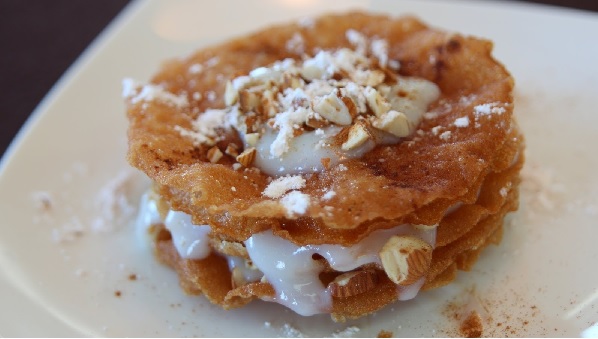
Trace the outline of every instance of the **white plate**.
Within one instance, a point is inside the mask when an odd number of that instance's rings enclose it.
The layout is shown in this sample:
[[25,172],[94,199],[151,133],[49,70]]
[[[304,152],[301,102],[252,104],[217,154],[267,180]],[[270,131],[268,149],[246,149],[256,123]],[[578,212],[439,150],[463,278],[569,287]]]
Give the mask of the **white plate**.
[[[358,336],[374,336],[382,329],[400,336],[458,335],[454,312],[466,304],[479,308],[486,319],[485,335],[562,336],[597,335],[598,321],[598,224],[598,179],[596,94],[598,87],[597,46],[598,18],[593,14],[506,2],[476,1],[346,1],[342,3],[292,0],[265,0],[236,2],[218,1],[138,2],[128,8],[70,70],[38,108],[0,164],[0,334],[6,336],[275,336],[300,334],[330,337],[336,331],[358,326]],[[137,242],[130,218],[110,217],[104,209],[113,207],[99,192],[116,188],[119,174],[132,185],[127,196],[131,205],[145,184],[140,175],[125,171],[126,125],[120,93],[120,81],[125,76],[147,81],[164,59],[189,54],[192,50],[273,23],[346,8],[363,8],[395,15],[411,13],[438,27],[494,39],[496,56],[510,69],[517,80],[516,112],[527,138],[527,163],[521,210],[512,217],[501,246],[487,249],[472,272],[461,273],[453,284],[421,295],[413,301],[399,303],[372,316],[343,324],[333,324],[327,316],[301,318],[279,306],[258,302],[239,310],[225,312],[209,304],[201,297],[187,297],[180,292],[174,272],[156,263],[149,251]],[[45,211],[39,206],[44,193],[50,195],[52,205]]]

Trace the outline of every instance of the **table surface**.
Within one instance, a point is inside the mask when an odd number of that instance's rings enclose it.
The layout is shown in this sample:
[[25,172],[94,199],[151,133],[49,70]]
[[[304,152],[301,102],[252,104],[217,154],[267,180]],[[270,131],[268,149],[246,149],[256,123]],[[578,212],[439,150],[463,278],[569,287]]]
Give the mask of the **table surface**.
[[[31,0],[27,1],[17,0],[0,0],[0,45],[3,49],[0,53],[0,115],[0,157],[4,154],[11,141],[31,113],[62,74],[101,31],[127,4],[130,0],[105,0],[101,1],[83,0]],[[526,0],[529,2],[574,8],[589,11],[598,12],[598,1],[594,0]]]

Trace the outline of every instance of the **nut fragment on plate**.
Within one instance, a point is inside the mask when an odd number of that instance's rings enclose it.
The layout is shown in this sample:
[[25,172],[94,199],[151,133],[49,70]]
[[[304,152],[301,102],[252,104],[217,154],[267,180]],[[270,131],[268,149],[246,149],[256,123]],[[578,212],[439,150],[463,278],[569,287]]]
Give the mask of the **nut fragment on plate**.
[[357,271],[344,273],[338,276],[328,285],[331,295],[338,298],[345,298],[357,295],[368,291],[375,287],[378,281],[377,273],[373,270],[361,270]]
[[385,244],[379,252],[383,268],[390,280],[399,285],[404,286],[412,284],[425,275],[430,265],[432,257],[432,246],[421,239],[410,236],[392,236]]

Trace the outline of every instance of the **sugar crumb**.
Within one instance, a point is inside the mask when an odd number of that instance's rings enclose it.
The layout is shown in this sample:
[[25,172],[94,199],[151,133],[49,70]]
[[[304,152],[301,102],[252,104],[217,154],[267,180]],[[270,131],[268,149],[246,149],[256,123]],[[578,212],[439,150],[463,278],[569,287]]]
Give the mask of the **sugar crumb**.
[[310,204],[310,197],[308,194],[302,193],[298,191],[292,191],[282,197],[280,201],[287,211],[290,216],[298,214],[300,215],[305,213]]
[[287,323],[286,323],[282,326],[281,331],[281,333],[283,337],[294,338],[304,338],[305,336],[303,333],[294,327]]
[[439,137],[441,139],[446,141],[450,139],[452,132],[450,131],[446,131],[442,133],[441,133]]
[[159,85],[151,84],[146,84],[144,85],[132,79],[127,78],[122,81],[123,90],[122,94],[124,98],[129,99],[133,105],[142,102],[150,102],[155,101],[159,102],[182,109],[187,108],[189,103],[186,95],[179,95],[169,92]]
[[436,136],[440,133],[440,130],[444,127],[442,126],[436,126],[431,129],[432,134]]
[[335,196],[336,196],[336,192],[334,191],[328,191],[322,196],[322,200],[327,201],[331,199]]
[[334,331],[336,332],[332,333],[332,337],[337,338],[345,338],[354,337],[359,331],[360,333],[360,328],[356,326],[351,326],[342,330]]
[[202,72],[204,68],[203,65],[202,65],[198,63],[194,63],[196,64],[192,64],[188,69],[188,72],[191,74],[198,74]]
[[469,117],[465,116],[465,117],[458,118],[454,121],[454,125],[457,127],[461,128],[464,127],[468,127],[469,125]]
[[297,190],[301,189],[305,187],[306,181],[301,175],[295,175],[291,176],[286,176],[278,178],[272,181],[264,190],[262,194],[267,197],[275,199],[282,197],[285,193],[291,190]]

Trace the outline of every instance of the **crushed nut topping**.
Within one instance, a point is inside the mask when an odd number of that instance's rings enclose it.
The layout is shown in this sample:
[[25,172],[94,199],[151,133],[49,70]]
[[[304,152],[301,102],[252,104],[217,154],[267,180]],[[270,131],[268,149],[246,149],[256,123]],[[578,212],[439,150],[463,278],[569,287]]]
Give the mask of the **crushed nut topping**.
[[[436,85],[421,78],[414,82],[397,74],[399,62],[388,57],[388,44],[385,40],[370,38],[354,30],[348,30],[345,37],[354,48],[341,48],[334,50],[321,50],[312,56],[304,56],[302,60],[287,59],[278,61],[267,67],[259,67],[245,75],[239,76],[227,82],[223,95],[226,108],[221,110],[209,110],[199,116],[193,126],[193,131],[178,130],[182,135],[193,138],[196,144],[214,145],[218,137],[217,129],[235,128],[247,148],[253,148],[250,155],[227,147],[225,153],[235,157],[245,166],[250,166],[256,151],[269,153],[262,156],[272,158],[282,158],[291,151],[293,139],[305,133],[337,126],[335,142],[323,142],[327,147],[336,146],[340,152],[354,151],[371,139],[370,145],[398,142],[414,132],[429,104],[440,95]],[[258,143],[268,129],[275,135],[266,150],[260,150]]]

